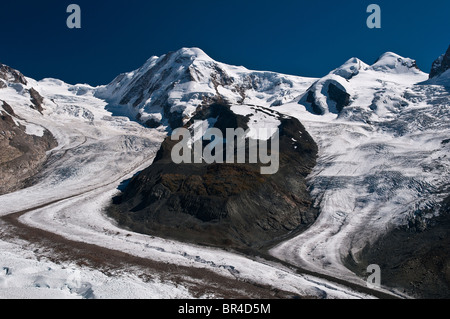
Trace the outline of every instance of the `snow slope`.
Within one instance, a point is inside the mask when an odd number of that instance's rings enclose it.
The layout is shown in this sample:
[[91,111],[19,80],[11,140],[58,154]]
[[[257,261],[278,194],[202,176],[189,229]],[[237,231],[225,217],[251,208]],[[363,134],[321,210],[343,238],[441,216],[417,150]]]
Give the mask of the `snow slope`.
[[[449,143],[444,143],[450,134],[449,91],[442,82],[425,82],[429,76],[416,68],[413,60],[387,52],[372,67],[354,57],[322,79],[311,79],[249,70],[216,62],[198,49],[184,49],[159,58],[153,57],[140,69],[120,76],[107,86],[93,88],[86,85],[70,85],[55,79],[46,79],[38,82],[28,78],[25,87],[33,87],[44,97],[42,117],[30,112],[29,97],[23,94],[23,86],[9,86],[0,90],[0,99],[9,103],[28,126],[29,134],[40,134],[40,126],[51,131],[60,144],[49,153],[51,159],[35,179],[34,186],[0,197],[0,217],[31,208],[19,219],[22,223],[63,236],[68,239],[121,251],[154,261],[212,271],[230,280],[253,282],[301,295],[332,298],[370,298],[349,288],[309,275],[303,275],[279,264],[213,248],[201,247],[134,233],[119,228],[103,214],[103,208],[116,193],[120,183],[151,164],[161,142],[164,138],[171,113],[181,114],[186,120],[204,100],[221,98],[233,104],[232,111],[241,114],[252,113],[253,129],[273,124],[259,110],[258,106],[271,107],[278,111],[300,119],[319,146],[318,164],[309,178],[310,190],[321,213],[316,223],[305,232],[273,248],[270,252],[275,256],[318,273],[322,273],[364,285],[363,279],[358,278],[345,267],[343,260],[349,253],[356,261],[363,247],[396,225],[403,225],[412,219],[424,224],[434,214],[444,194],[441,188],[449,183]],[[7,298],[17,296],[23,298],[35,296],[81,298],[187,297],[191,293],[181,284],[153,279],[145,283],[133,269],[122,269],[113,278],[106,278],[103,272],[72,264],[58,265],[51,261],[36,260],[36,256],[19,241],[7,239],[0,234],[0,296]],[[347,105],[339,111],[338,101],[329,98],[330,83],[337,97],[348,97]],[[141,122],[152,120],[163,125],[150,129],[128,119],[138,115]],[[313,103],[321,108],[318,116],[312,107]],[[77,272],[77,281],[73,284],[72,273]],[[425,208],[434,208],[425,214]]]

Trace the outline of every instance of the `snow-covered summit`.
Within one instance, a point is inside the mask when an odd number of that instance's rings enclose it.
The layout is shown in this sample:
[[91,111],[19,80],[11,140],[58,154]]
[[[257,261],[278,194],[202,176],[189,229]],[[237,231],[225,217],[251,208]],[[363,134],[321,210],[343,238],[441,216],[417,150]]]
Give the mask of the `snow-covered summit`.
[[315,79],[284,75],[272,72],[252,71],[240,66],[233,66],[215,61],[200,49],[196,48],[183,48],[177,51],[168,53],[160,57],[152,57],[140,68],[132,72],[121,74],[109,84],[98,89],[95,95],[108,101],[111,110],[134,117],[150,126],[158,126],[162,123],[176,127],[181,125],[188,120],[199,106],[219,102],[231,104],[249,104],[261,106],[280,105],[293,100],[315,81]]
[[372,66],[365,63],[357,58],[351,58],[342,65],[314,83],[308,90],[299,97],[299,104],[303,105],[311,112],[317,114],[324,114],[331,113],[338,114],[348,107],[354,107],[362,108],[366,111],[374,111],[373,104],[380,99],[375,96],[390,86],[418,83],[427,79],[428,75],[417,68],[415,60],[408,58],[404,58],[397,54],[391,52],[387,52],[380,56]]

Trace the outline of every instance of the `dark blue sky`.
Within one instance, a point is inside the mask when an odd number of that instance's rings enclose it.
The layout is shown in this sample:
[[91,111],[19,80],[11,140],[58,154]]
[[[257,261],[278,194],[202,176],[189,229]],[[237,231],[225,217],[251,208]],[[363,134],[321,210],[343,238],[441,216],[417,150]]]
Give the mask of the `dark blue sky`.
[[[159,55],[185,47],[199,47],[214,59],[228,64],[243,65],[250,69],[273,71],[296,75],[321,77],[355,55],[370,65],[385,51],[392,51],[404,56],[416,59],[420,68],[428,73],[434,59],[445,52],[450,43],[450,0],[389,0],[302,1],[296,0],[251,1],[247,0],[193,0],[175,1],[129,0],[125,1],[41,0],[37,1],[2,1],[0,12],[0,62],[22,71],[25,75],[38,79],[53,77],[72,83],[107,84],[119,73],[133,70],[142,65],[151,55]],[[382,29],[369,29],[366,25],[366,7],[373,2],[380,5],[382,12]],[[68,29],[66,25],[66,7],[72,3],[80,5],[82,12],[82,29]]]

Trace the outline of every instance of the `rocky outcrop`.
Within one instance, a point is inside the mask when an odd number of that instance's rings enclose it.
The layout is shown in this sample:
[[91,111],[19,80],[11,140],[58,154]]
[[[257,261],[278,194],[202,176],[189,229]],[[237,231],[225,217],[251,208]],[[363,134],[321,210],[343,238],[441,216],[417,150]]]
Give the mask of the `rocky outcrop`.
[[429,77],[431,79],[436,77],[442,74],[448,70],[450,69],[450,45],[445,54],[442,55],[437,59],[433,62]]
[[[6,65],[0,64],[0,89],[5,88],[10,84],[20,84],[24,86],[29,85],[25,77],[21,72],[10,67]],[[38,111],[42,114],[44,110],[43,105],[44,99],[35,88],[25,89],[25,90],[30,96],[30,103],[31,101],[30,107]]]
[[22,125],[20,119],[16,115],[12,107],[4,101],[0,101],[0,181],[0,194],[8,193],[24,187],[30,177],[37,173],[47,159],[47,151],[57,146],[57,142],[50,132],[44,129],[42,136],[27,134],[26,126]]
[[337,114],[341,112],[344,108],[350,104],[351,97],[346,88],[346,84],[343,78],[334,74],[330,74],[313,84],[300,98],[298,103],[306,106],[309,111],[315,114],[320,115],[330,112]]
[[355,110],[352,105],[358,97],[354,90],[367,80],[366,76],[372,77],[378,77],[379,82],[381,83],[386,74],[402,74],[419,75],[424,73],[417,67],[416,61],[412,59],[403,57],[391,52],[386,52],[378,58],[373,65],[369,65],[356,58],[351,58],[342,65],[315,82],[302,94],[298,98],[298,103],[304,106],[310,112],[319,115],[331,113],[337,114],[341,116],[342,112],[350,114]]
[[19,83],[25,85],[27,85],[27,81],[24,75],[20,72],[6,65],[4,65],[0,63],[0,79],[4,80],[6,82],[15,83]]
[[[123,226],[139,232],[201,244],[240,248],[248,247],[259,248],[274,242],[283,237],[306,228],[314,222],[318,213],[312,206],[312,201],[308,193],[305,179],[315,164],[317,153],[317,146],[298,120],[288,117],[283,117],[270,110],[265,110],[269,114],[280,119],[280,169],[275,175],[261,175],[260,170],[261,164],[176,164],[171,161],[171,150],[177,142],[167,138],[163,143],[153,164],[131,180],[121,196],[116,197],[107,212]],[[216,120],[214,126],[224,132],[226,128],[246,128],[250,118],[232,112],[229,106],[217,103],[199,110],[186,127],[191,125],[192,121],[212,118]]]
[[366,269],[369,264],[377,264],[381,267],[382,285],[394,288],[415,298],[440,299],[448,299],[450,295],[450,195],[440,205],[440,213],[426,228],[419,222],[412,222],[407,226],[394,229],[387,233],[372,245],[365,247],[360,262],[357,266],[352,260],[348,259],[348,267],[364,277],[366,276]]

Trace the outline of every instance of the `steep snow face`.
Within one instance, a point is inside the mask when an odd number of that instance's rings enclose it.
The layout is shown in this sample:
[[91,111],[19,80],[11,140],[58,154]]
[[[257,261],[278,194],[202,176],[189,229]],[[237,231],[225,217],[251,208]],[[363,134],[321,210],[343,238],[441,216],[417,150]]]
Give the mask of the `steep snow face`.
[[105,99],[110,103],[109,108],[114,112],[134,118],[150,126],[158,126],[162,123],[168,123],[173,127],[181,125],[190,118],[198,106],[217,101],[233,104],[249,104],[261,106],[281,105],[294,99],[313,83],[315,79],[284,75],[271,72],[251,71],[243,67],[232,66],[214,61],[201,50],[196,48],[183,48],[178,51],[169,53],[160,57],[152,57],[139,69],[129,73],[122,74],[108,85],[97,89],[96,96]]
[[446,86],[445,87],[449,88],[450,86],[450,69],[440,75],[433,78],[424,83]]

